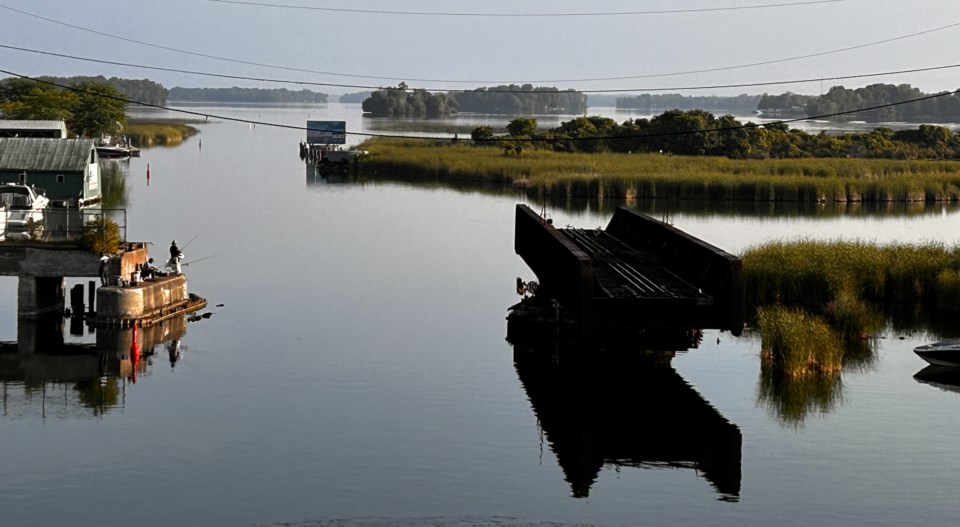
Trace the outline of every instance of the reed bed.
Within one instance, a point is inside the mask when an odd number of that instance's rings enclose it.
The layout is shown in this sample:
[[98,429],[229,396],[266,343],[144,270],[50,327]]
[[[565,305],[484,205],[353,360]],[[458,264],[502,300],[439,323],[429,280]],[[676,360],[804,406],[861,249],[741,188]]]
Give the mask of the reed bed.
[[799,309],[778,305],[759,308],[757,315],[761,338],[761,360],[774,371],[785,376],[799,378],[814,376],[827,376],[838,373],[842,369],[843,361],[843,347],[841,341],[831,326],[822,318]]
[[[745,292],[748,303],[759,306],[774,303],[802,306],[819,310],[831,305],[850,307],[855,300],[880,304],[899,303],[923,303],[942,309],[960,309],[960,292],[955,299],[940,291],[960,272],[960,250],[947,248],[938,242],[916,245],[896,244],[881,246],[858,241],[818,241],[803,240],[794,242],[773,242],[749,249],[742,255]],[[955,286],[960,290],[960,278]]]
[[830,158],[735,160],[721,157],[607,153],[563,153],[521,145],[519,156],[512,147],[509,153],[493,146],[476,146],[462,142],[391,139],[374,139],[362,143],[361,148],[374,154],[361,163],[362,169],[414,178],[484,181],[526,187],[531,194],[554,196],[706,200],[879,202],[960,201],[960,164],[948,161],[912,161],[850,158]]
[[197,128],[183,122],[173,121],[131,121],[124,128],[124,135],[128,136],[133,144],[139,147],[164,146],[173,146],[181,143],[189,137],[199,132]]

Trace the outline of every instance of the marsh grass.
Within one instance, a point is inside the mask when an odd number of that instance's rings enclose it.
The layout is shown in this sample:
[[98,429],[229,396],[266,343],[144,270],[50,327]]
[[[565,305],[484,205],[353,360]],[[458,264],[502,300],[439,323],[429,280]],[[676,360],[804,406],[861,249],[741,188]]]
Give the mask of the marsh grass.
[[168,120],[158,120],[154,121],[144,120],[131,120],[124,126],[124,134],[130,138],[133,144],[139,147],[164,146],[171,146],[180,144],[189,137],[199,132],[198,129],[184,122]]
[[721,157],[607,153],[598,154],[554,152],[550,150],[523,148],[521,154],[505,154],[503,149],[460,142],[376,138],[366,141],[359,147],[372,153],[361,165],[361,170],[410,177],[470,180],[522,186],[532,195],[644,199],[783,201],[825,202],[960,201],[960,164],[947,161],[912,161],[846,158],[828,158],[736,160]]
[[791,377],[829,376],[839,372],[843,364],[843,346],[841,340],[825,319],[800,309],[778,305],[759,308],[757,314],[758,324],[761,336],[761,360],[775,372]]
[[772,242],[746,250],[742,256],[745,293],[749,318],[756,321],[762,337],[765,356],[789,375],[805,375],[823,372],[819,364],[834,364],[835,348],[822,343],[825,334],[839,347],[845,364],[868,364],[873,356],[867,343],[869,337],[884,329],[889,314],[905,314],[915,319],[923,319],[919,312],[960,311],[960,251],[935,243],[919,245],[894,244],[884,246],[855,241],[820,241],[803,240],[794,242]]

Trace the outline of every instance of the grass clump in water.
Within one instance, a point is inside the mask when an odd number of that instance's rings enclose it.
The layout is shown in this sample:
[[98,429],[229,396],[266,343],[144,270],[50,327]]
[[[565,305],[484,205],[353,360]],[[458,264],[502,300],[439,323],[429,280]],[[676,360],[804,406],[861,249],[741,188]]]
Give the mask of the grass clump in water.
[[838,373],[842,369],[843,357],[843,348],[841,340],[830,325],[822,318],[799,309],[782,306],[771,306],[758,309],[757,315],[761,338],[761,358],[765,365],[774,371],[790,377],[800,378],[814,376],[826,376]]

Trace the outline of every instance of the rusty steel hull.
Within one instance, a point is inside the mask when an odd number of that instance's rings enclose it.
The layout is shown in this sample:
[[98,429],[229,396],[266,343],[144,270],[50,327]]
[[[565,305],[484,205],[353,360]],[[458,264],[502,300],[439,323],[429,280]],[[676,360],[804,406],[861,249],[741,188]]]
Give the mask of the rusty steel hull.
[[619,207],[605,230],[557,229],[525,205],[518,205],[516,213],[515,249],[537,276],[542,293],[556,298],[567,316],[574,319],[580,333],[609,332],[630,332],[641,328],[660,327],[714,328],[740,333],[743,326],[743,295],[740,259],[686,233],[648,216]]

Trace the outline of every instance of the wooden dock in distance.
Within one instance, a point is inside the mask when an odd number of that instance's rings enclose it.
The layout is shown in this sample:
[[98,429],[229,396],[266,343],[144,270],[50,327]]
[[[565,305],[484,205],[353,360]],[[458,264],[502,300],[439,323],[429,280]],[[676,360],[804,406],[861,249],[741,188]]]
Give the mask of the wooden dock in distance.
[[605,230],[592,230],[569,228],[559,229],[522,203],[516,209],[515,250],[533,270],[539,281],[538,295],[549,295],[557,300],[565,315],[574,320],[581,334],[606,333],[630,333],[643,328],[679,327],[729,330],[737,335],[742,331],[744,314],[740,259],[699,239],[651,217],[623,207],[618,208]]

